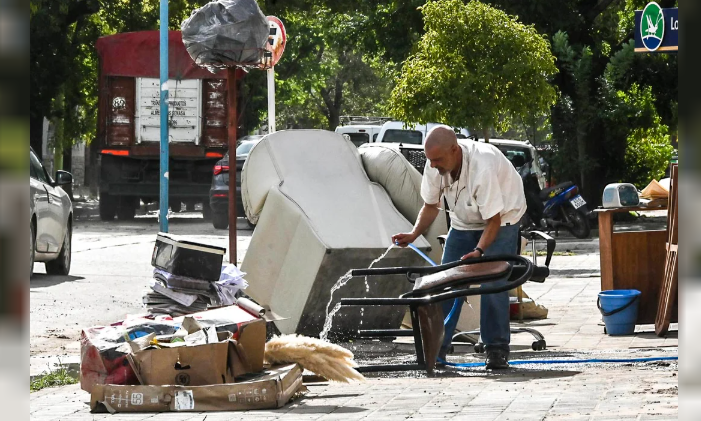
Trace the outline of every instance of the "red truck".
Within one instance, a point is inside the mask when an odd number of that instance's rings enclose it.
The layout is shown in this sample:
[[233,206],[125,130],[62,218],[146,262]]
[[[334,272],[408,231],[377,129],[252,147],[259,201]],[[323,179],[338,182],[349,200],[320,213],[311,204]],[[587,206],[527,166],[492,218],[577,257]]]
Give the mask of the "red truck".
[[[98,118],[96,144],[98,159],[100,218],[105,220],[133,218],[141,201],[148,203],[157,201],[159,197],[160,109],[159,70],[159,31],[139,31],[102,37],[97,40],[96,47],[100,60]],[[195,203],[202,203],[205,218],[210,211],[208,194],[214,165],[228,151],[229,121],[238,121],[229,116],[230,108],[227,103],[227,78],[225,70],[215,74],[196,66],[184,47],[180,31],[169,32],[169,204],[185,203],[193,207]]]

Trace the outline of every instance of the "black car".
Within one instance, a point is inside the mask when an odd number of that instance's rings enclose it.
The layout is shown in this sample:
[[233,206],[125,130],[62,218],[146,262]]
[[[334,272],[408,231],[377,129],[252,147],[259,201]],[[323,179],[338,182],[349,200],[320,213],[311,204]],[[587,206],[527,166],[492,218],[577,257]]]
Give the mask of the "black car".
[[[212,222],[215,229],[224,229],[228,228],[229,222],[228,214],[229,198],[229,152],[225,156],[214,165],[212,182],[209,195],[212,214]],[[250,140],[242,140],[236,150],[236,212],[238,217],[245,217],[245,213],[242,202],[241,193],[241,174],[243,166],[249,152],[254,145],[260,141],[262,137]],[[249,220],[249,226],[253,227]]]

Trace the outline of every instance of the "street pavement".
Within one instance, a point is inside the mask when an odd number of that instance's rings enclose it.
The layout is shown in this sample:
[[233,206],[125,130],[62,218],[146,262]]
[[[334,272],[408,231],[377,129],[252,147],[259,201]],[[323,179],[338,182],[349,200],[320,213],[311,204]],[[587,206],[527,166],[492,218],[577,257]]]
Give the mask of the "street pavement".
[[[218,413],[119,414],[121,415],[89,414],[89,396],[76,385],[47,389],[30,395],[30,419],[45,420],[102,419],[119,420],[229,420],[248,419],[318,420],[383,419],[550,420],[569,419],[580,420],[629,419],[648,420],[678,419],[678,371],[676,361],[642,363],[552,364],[517,366],[503,372],[488,372],[483,368],[438,370],[433,378],[413,371],[388,375],[369,375],[366,382],[348,385],[333,383],[308,383],[309,392],[302,398],[278,410]],[[38,375],[56,361],[76,364],[79,360],[78,336],[81,328],[120,320],[127,314],[142,313],[141,296],[151,275],[150,259],[158,226],[152,214],[139,216],[133,221],[103,223],[88,215],[75,222],[73,265],[70,277],[53,277],[43,273],[43,264],[37,264],[30,284],[31,304],[30,375]],[[551,264],[553,274],[544,284],[530,283],[524,286],[526,294],[549,309],[548,319],[525,322],[521,326],[536,328],[544,334],[548,345],[548,350],[535,352],[529,348],[533,338],[528,334],[515,334],[512,338],[512,359],[614,358],[676,356],[678,352],[677,326],[664,338],[657,337],[652,326],[638,326],[635,335],[620,337],[606,336],[596,305],[596,296],[600,289],[598,253],[578,240],[561,238],[559,244],[573,243],[574,256],[555,256]],[[228,247],[227,231],[215,230],[196,213],[175,214],[171,222],[171,232],[195,240]],[[466,345],[456,345],[451,362],[475,362],[484,358]],[[242,260],[252,233],[242,219],[239,223],[238,262]],[[410,345],[397,342],[380,344],[401,357],[409,358]],[[360,363],[372,360],[358,344],[344,344],[354,350]]]

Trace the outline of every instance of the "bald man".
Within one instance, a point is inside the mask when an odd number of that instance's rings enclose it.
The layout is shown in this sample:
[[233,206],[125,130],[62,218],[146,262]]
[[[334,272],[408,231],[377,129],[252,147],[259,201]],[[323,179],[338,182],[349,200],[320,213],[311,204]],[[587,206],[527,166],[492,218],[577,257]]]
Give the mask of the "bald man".
[[[526,202],[521,178],[509,160],[492,144],[470,141],[458,142],[454,131],[449,126],[437,126],[428,133],[424,147],[427,160],[422,180],[421,195],[424,202],[412,232],[396,234],[392,238],[393,242],[403,247],[411,243],[429,227],[440,211],[442,197],[446,198],[451,224],[442,256],[442,263],[490,255],[517,253],[519,221],[526,210]],[[499,369],[508,367],[510,335],[509,299],[508,292],[481,296],[480,333],[487,352],[486,369]],[[456,313],[447,325],[439,357],[444,360],[451,346],[452,338],[463,302],[460,298],[457,303]],[[455,301],[450,300],[443,303],[444,314],[448,315]]]

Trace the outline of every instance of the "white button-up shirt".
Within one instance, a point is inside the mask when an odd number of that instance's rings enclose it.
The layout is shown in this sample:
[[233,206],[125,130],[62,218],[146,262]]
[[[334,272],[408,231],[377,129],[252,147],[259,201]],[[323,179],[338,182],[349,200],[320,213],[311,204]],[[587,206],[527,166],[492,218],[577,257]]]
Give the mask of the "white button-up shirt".
[[448,173],[441,176],[437,169],[431,167],[427,159],[422,180],[421,195],[426,204],[438,204],[442,208],[441,196],[445,195],[451,220],[451,227],[460,230],[483,230],[486,226],[486,221],[498,213],[501,217],[501,226],[518,224],[526,209],[526,202],[521,178],[511,163],[498,148],[491,144],[466,140],[458,142],[462,150],[462,168],[456,180]]

